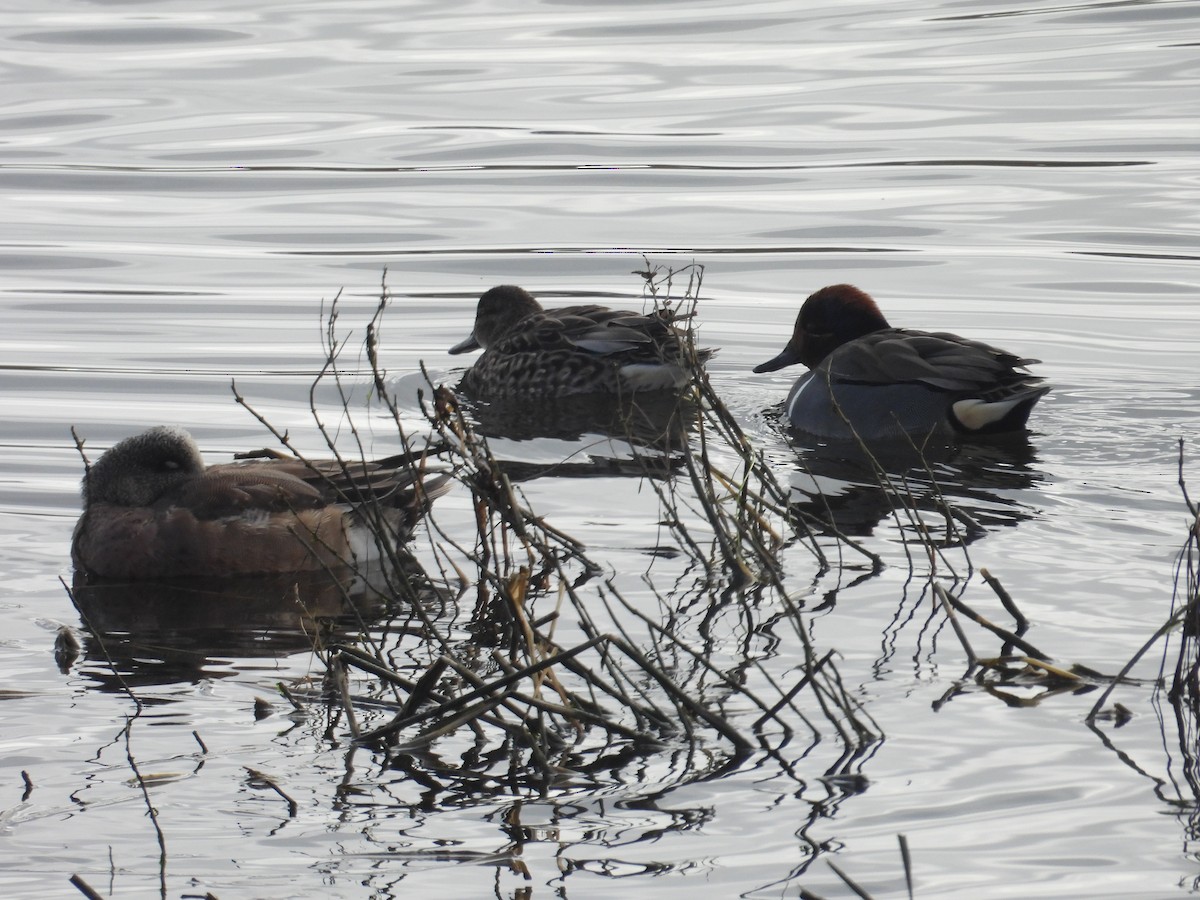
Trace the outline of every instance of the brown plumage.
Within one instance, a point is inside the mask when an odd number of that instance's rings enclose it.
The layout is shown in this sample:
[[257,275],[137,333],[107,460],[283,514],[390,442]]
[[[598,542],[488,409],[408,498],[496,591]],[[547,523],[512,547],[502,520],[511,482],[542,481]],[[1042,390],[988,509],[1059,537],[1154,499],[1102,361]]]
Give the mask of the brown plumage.
[[[689,367],[672,314],[662,309],[648,315],[594,305],[575,306],[546,310],[527,292],[515,285],[501,285],[486,292],[480,299],[472,334],[449,351],[452,355],[482,348],[484,352],[464,377],[460,388],[475,398],[522,397],[541,399],[587,394],[617,394],[680,389],[689,379]],[[712,351],[699,351],[697,362],[702,364]]]
[[309,571],[335,565],[364,561],[377,554],[372,528],[383,524],[394,540],[404,539],[431,501],[449,487],[445,476],[426,476],[398,458],[369,463],[320,462],[310,466],[297,458],[279,457],[205,466],[193,439],[185,430],[161,425],[119,442],[90,467],[83,482],[84,510],[73,533],[72,558],[78,570],[105,577],[133,579],[196,576],[205,577]]

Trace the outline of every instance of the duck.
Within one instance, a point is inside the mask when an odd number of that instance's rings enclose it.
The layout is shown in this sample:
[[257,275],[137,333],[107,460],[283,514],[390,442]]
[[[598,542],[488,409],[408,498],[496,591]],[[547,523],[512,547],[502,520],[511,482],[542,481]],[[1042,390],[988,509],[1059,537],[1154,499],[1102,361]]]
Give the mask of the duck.
[[[680,391],[688,382],[693,368],[675,323],[686,317],[661,308],[649,314],[588,304],[546,310],[531,293],[515,285],[500,285],[487,290],[479,299],[472,334],[448,350],[453,356],[481,349],[483,353],[465,374],[458,389],[478,400],[511,399],[545,400],[583,395],[623,396],[640,392]],[[713,351],[703,350],[696,352],[696,364],[702,365]]]
[[791,338],[781,353],[753,369],[758,374],[801,362],[811,370],[796,381],[785,402],[786,419],[798,430],[830,440],[860,439],[869,440],[937,438],[955,440],[964,437],[1024,432],[1033,407],[1051,388],[1024,367],[1038,362],[956,334],[893,328],[870,295],[851,284],[837,284],[821,288],[803,301]]
[[258,451],[237,462],[206,465],[191,434],[178,426],[157,426],[117,442],[86,469],[82,485],[83,510],[72,535],[72,559],[77,572],[101,578],[135,580],[198,577],[206,578],[307,572],[364,563],[381,556],[377,534],[381,524],[397,541],[406,537],[435,498],[450,489],[449,475],[427,473],[407,455],[372,462],[308,461],[270,451]]

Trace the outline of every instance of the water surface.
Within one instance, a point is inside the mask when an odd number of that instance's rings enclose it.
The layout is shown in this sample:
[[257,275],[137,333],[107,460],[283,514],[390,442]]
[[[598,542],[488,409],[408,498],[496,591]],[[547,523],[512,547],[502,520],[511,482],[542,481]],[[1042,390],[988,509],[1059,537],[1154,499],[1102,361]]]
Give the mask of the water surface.
[[[641,267],[704,264],[701,341],[721,349],[709,368],[716,388],[783,477],[802,491],[812,482],[769,412],[795,373],[750,374],[784,343],[802,297],[824,284],[851,280],[876,296],[894,324],[955,331],[1036,357],[1055,390],[1036,411],[1029,446],[1015,457],[949,459],[936,472],[946,494],[984,523],[968,553],[1002,580],[1033,624],[1032,640],[1059,659],[1115,672],[1166,618],[1186,516],[1177,488],[1177,439],[1196,433],[1200,308],[1197,304],[1197,9],[1188,2],[1106,2],[1018,7],[974,2],[677,4],[342,3],[334,9],[305,2],[258,7],[74,3],[8,14],[1,29],[0,184],[6,211],[0,246],[0,372],[5,711],[4,893],[73,897],[72,872],[113,896],[159,895],[159,850],[120,735],[133,705],[94,646],[64,674],[50,652],[57,625],[81,626],[63,587],[81,467],[68,430],[75,425],[93,453],[150,424],[173,421],[191,428],[213,462],[270,439],[233,399],[229,382],[308,451],[319,450],[307,389],[322,362],[321,313],[339,292],[345,325],[360,336],[387,269],[386,363],[415,421],[419,361],[450,381],[479,294],[494,283],[519,282],[547,302],[641,303]],[[168,851],[166,895],[389,897],[438,892],[466,896],[795,896],[800,888],[846,897],[825,856],[881,897],[903,891],[896,834],[907,835],[922,897],[1099,897],[1163,897],[1196,891],[1195,796],[1175,786],[1177,726],[1144,685],[1117,692],[1135,716],[1124,728],[1083,726],[1095,693],[1022,706],[959,683],[965,656],[903,554],[903,530],[841,471],[825,480],[887,570],[865,581],[847,569],[818,578],[803,550],[785,558],[817,643],[841,654],[840,671],[883,731],[852,785],[821,783],[823,745],[798,782],[749,764],[715,781],[680,781],[670,758],[547,797],[430,795],[408,773],[385,770],[321,719],[253,718],[253,700],[320,667],[302,643],[136,651],[126,663],[146,710],[133,727],[130,752],[156,780],[152,795]],[[530,502],[619,572],[642,572],[658,509],[633,479],[543,480],[525,486]],[[579,441],[498,442],[508,456],[546,463],[580,451]],[[976,575],[963,597],[999,621],[1005,615]],[[271,774],[298,803],[296,816],[246,769]],[[470,515],[466,497],[441,500],[448,523]],[[394,446],[384,421],[371,427],[380,453]]]

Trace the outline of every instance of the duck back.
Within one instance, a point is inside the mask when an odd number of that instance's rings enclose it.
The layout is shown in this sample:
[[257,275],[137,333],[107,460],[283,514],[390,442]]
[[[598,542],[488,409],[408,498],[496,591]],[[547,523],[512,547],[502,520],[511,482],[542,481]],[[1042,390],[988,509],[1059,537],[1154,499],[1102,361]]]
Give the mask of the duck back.
[[672,323],[674,317],[662,312],[646,315],[594,305],[542,310],[526,315],[491,341],[459,385],[464,392],[479,399],[523,397],[535,400],[593,394],[617,395],[645,391],[679,390],[690,377],[679,335]]
[[983,343],[940,332],[935,333],[887,328],[841,346],[793,386],[786,404],[787,416],[794,426],[820,437],[840,439],[884,439],[933,436],[952,437],[967,434],[995,434],[1023,429],[1034,405],[1050,388],[1022,368],[1032,362]]

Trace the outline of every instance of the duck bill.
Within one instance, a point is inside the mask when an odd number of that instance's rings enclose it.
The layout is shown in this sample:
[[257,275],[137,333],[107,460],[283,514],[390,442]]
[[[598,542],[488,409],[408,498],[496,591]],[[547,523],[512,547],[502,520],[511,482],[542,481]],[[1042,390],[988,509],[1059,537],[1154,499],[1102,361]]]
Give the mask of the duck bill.
[[456,355],[480,349],[481,346],[473,333],[465,339],[449,349],[448,353],[452,355]]
[[757,366],[752,370],[756,373],[762,373],[774,371],[787,366],[796,364],[802,361],[802,356],[801,351],[795,348],[789,343],[780,354],[772,359]]

